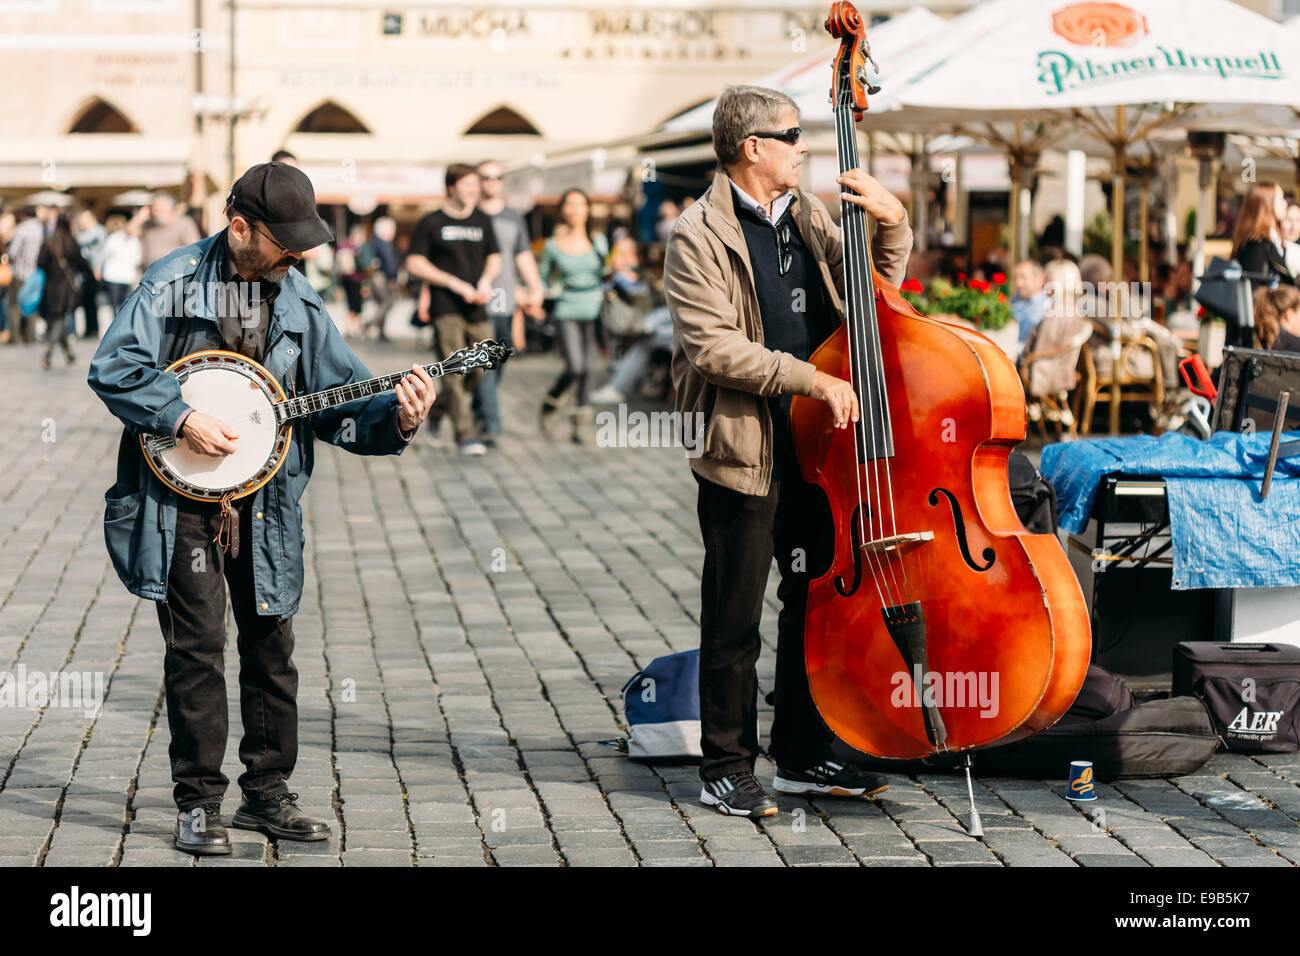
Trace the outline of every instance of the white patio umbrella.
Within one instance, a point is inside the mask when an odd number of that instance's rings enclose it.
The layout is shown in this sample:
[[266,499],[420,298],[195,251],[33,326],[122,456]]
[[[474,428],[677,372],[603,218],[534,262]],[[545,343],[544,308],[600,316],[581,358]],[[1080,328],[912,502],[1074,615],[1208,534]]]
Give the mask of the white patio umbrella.
[[[949,23],[922,7],[916,7],[867,30],[865,34],[873,56],[881,66],[881,93],[871,97],[870,110],[873,115],[889,111],[897,106],[897,91],[902,89],[913,70],[924,66],[928,61],[925,51],[928,43]],[[830,43],[829,36],[822,34],[817,42],[824,40],[828,44],[790,64],[753,80],[752,84],[779,90],[790,96],[799,107],[801,122],[805,127],[832,126],[834,122],[829,95],[832,82],[831,64],[840,47],[839,43]],[[717,103],[715,98],[669,121],[661,128],[667,132],[709,131],[712,126],[712,116]]]
[[[1059,4],[1059,0],[989,0],[950,22],[936,39],[932,64],[897,93],[903,112],[920,121],[945,119],[964,125],[980,113],[1004,120],[1050,121],[1052,117],[1071,117],[1079,134],[1104,142],[1114,155],[1112,264],[1116,275],[1122,274],[1125,155],[1128,146],[1163,126],[1249,120],[1244,110],[1260,113],[1272,124],[1300,99],[1300,34],[1228,0],[1137,0]],[[1112,428],[1114,432],[1119,402],[1112,401]]]
[[958,122],[979,112],[1007,119],[1070,116],[1081,130],[1110,146],[1115,156],[1113,266],[1121,269],[1124,150],[1165,124],[1197,129],[1197,123],[1254,122],[1274,125],[1300,98],[1300,34],[1227,0],[1129,0],[1123,3],[1077,3],[1059,7],[1056,0],[991,0],[952,20],[940,34],[932,65],[897,93],[905,114],[912,110],[917,120],[948,118]]

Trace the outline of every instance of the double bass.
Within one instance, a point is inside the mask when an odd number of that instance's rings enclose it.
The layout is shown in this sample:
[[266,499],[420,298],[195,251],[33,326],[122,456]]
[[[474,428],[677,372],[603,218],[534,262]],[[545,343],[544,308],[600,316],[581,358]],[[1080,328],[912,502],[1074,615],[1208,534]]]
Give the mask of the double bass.
[[[810,584],[805,621],[805,663],[812,697],[825,722],[845,743],[876,758],[915,759],[964,750],[969,783],[969,752],[1031,736],[1056,722],[1079,693],[1090,656],[1090,619],[1078,582],[1056,536],[1027,532],[1011,505],[1007,467],[1009,453],[1026,435],[1025,395],[1013,364],[994,342],[974,331],[922,315],[874,271],[864,209],[842,200],[845,320],[809,359],[819,370],[851,383],[860,402],[861,418],[847,429],[834,429],[828,404],[804,396],[792,399],[791,428],[803,477],[824,489],[834,527],[831,566]],[[834,61],[832,96],[840,172],[859,166],[855,130],[872,92],[863,22],[851,3],[834,2],[825,27],[841,44]]]

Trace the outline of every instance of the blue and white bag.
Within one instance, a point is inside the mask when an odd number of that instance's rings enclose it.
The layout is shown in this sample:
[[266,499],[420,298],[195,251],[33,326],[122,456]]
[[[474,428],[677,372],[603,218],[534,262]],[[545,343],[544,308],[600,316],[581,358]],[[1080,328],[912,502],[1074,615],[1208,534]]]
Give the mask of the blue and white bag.
[[628,727],[627,753],[632,760],[697,762],[702,758],[699,698],[699,650],[692,650],[657,658],[630,679],[622,688]]
[[37,312],[43,297],[46,281],[45,271],[37,267],[18,290],[17,299],[21,315],[25,317],[31,317]]

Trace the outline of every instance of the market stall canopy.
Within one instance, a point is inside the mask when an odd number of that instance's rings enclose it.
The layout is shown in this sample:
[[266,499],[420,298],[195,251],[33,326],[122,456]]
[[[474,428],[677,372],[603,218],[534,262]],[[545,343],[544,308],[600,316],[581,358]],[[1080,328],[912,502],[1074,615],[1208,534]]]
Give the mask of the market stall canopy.
[[42,138],[0,137],[0,189],[51,187],[55,189],[94,187],[172,187],[185,181],[192,150],[191,139],[154,137],[137,134],[70,134],[65,136]]

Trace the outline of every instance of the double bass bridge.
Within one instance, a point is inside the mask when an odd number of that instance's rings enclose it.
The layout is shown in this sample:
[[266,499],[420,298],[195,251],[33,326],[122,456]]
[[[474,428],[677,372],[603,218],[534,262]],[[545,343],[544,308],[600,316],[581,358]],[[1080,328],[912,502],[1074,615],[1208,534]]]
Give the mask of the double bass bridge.
[[920,546],[934,539],[934,534],[931,530],[893,535],[862,543],[860,547],[863,551],[880,555],[884,557],[893,558],[901,557]]

